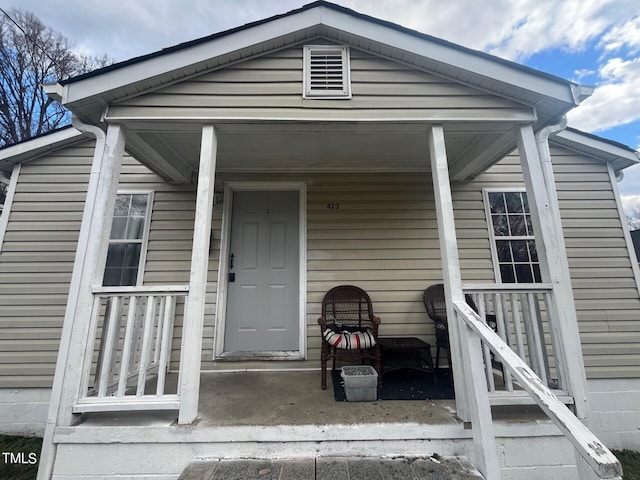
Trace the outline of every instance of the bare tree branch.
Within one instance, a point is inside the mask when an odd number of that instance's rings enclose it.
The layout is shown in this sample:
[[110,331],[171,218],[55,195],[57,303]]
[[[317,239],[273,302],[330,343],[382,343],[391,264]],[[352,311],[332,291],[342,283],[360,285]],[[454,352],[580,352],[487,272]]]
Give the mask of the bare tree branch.
[[107,57],[93,57],[74,52],[72,43],[66,37],[46,26],[32,13],[18,9],[5,10],[0,11],[0,148],[48,132],[68,123],[69,117],[64,108],[45,94],[41,85],[75,76],[111,63]]

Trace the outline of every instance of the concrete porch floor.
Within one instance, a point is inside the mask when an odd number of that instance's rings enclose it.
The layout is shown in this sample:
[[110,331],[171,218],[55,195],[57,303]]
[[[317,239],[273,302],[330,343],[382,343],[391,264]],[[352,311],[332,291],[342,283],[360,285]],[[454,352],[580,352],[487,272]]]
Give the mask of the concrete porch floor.
[[[455,415],[455,400],[379,400],[372,402],[335,402],[330,373],[326,391],[320,389],[320,371],[306,370],[302,371],[272,371],[204,372],[201,377],[198,419],[192,428],[249,427],[261,427],[337,425],[344,426],[382,424],[400,425],[404,424],[437,426],[457,430],[465,429],[464,423]],[[83,415],[82,426],[177,426],[177,412],[171,411],[145,412],[92,413]],[[511,424],[533,422],[549,422],[548,418],[535,406],[518,405],[514,406],[493,406],[492,411],[494,420]],[[167,379],[167,391],[175,391],[178,374],[168,374]]]
[[377,423],[394,423],[455,424],[459,422],[454,415],[455,404],[454,400],[419,401],[336,402],[330,377],[325,391],[320,389],[320,371],[270,372],[204,373],[201,379],[199,414],[203,426],[296,425],[327,425],[336,424],[347,425]]

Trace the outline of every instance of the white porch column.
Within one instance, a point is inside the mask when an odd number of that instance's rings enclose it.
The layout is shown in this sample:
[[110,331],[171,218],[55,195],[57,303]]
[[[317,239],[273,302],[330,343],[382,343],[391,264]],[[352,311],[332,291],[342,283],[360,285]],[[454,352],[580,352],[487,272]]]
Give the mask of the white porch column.
[[[439,240],[445,290],[447,301],[447,319],[455,319],[452,301],[464,301],[461,278],[453,207],[443,129],[442,125],[434,125],[429,128],[428,135],[432,177],[436,207]],[[470,417],[464,378],[465,373],[461,350],[459,326],[457,322],[450,320],[448,326],[452,364],[455,392],[457,413],[459,417],[465,421],[469,421]]]
[[93,299],[92,287],[101,283],[106,258],[125,142],[124,129],[118,124],[109,124],[106,135],[100,129],[82,124],[74,120],[74,126],[79,129],[94,134],[96,138],[96,144],[78,242],[57,362],[38,475],[38,479],[49,479],[52,473],[56,450],[53,440],[53,434],[56,426],[67,426],[73,424],[72,408],[78,398],[84,364],[85,352],[91,339],[88,338]]
[[531,125],[522,125],[517,131],[517,142],[536,239],[536,247],[541,268],[542,280],[552,284],[557,312],[555,327],[561,339],[563,347],[557,354],[562,356],[561,360],[566,369],[564,379],[575,402],[575,412],[577,417],[584,420],[588,414],[586,377],[568,263],[561,225],[560,213],[557,207],[557,195],[552,172],[547,171],[548,178],[545,182],[545,174],[533,130]]
[[499,479],[500,475],[491,410],[485,377],[483,359],[480,339],[474,335],[466,324],[458,321],[452,302],[466,302],[462,287],[454,214],[443,129],[442,125],[432,125],[428,133],[432,176],[434,188],[440,248],[443,268],[443,277],[447,302],[447,314],[453,373],[454,375],[457,415],[465,421],[471,421],[476,465],[486,478]]
[[214,125],[204,125],[202,129],[202,137],[199,167],[192,252],[189,295],[186,301],[183,332],[183,347],[181,352],[180,375],[180,399],[179,424],[190,424],[197,418],[199,395],[201,362],[202,336],[209,257],[210,238],[217,148],[217,139]]

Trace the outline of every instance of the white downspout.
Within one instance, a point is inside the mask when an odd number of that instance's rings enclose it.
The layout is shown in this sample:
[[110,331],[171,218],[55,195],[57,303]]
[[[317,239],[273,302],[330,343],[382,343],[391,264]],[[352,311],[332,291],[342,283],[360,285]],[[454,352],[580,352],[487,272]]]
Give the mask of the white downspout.
[[102,129],[82,122],[74,115],[72,115],[72,125],[79,131],[93,135],[96,139],[96,144],[83,215],[82,224],[85,228],[81,230],[75,257],[63,329],[56,367],[49,408],[46,422],[37,480],[48,480],[52,477],[57,448],[53,440],[60,412],[65,372],[71,340],[71,326],[78,302],[79,283],[83,269],[83,263],[86,256],[86,242],[82,242],[81,238],[90,234],[86,227],[93,215],[98,188],[100,166],[106,143],[106,134]]
[[[559,207],[555,185],[551,156],[548,140],[550,136],[563,130],[567,127],[567,117],[563,116],[559,123],[547,126],[537,132],[535,136],[540,159],[542,164],[542,168],[546,187],[549,194],[550,207],[552,211],[559,212]],[[562,228],[559,215],[554,215],[555,227],[560,235]],[[562,246],[565,247],[564,242],[564,238],[562,235]]]
[[[555,183],[552,162],[548,140],[550,135],[565,129],[567,125],[567,119],[565,115],[557,124],[548,126],[540,130],[535,136],[545,184],[547,190],[550,210],[554,212],[553,219],[554,228],[556,232],[557,246],[565,257],[564,268],[566,276],[566,284],[559,285],[564,292],[565,301],[571,302],[570,308],[575,312],[575,306],[570,279],[570,274],[566,256],[566,245],[562,227],[558,198]],[[576,375],[569,375],[573,378],[564,379],[572,386],[571,392],[575,401],[574,406],[576,416],[584,422],[588,420],[588,410],[586,375],[584,371],[584,361],[582,357],[582,349],[581,344],[576,353],[580,358],[569,359],[575,367],[579,363],[581,367],[581,378],[576,378]],[[579,334],[576,320],[574,339],[579,342]]]

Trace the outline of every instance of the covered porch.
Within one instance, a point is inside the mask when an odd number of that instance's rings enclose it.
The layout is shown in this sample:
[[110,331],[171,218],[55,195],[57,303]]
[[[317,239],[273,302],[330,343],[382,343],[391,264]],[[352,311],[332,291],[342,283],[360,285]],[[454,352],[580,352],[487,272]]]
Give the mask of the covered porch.
[[[86,347],[66,352],[77,357],[77,367],[67,372],[66,387],[76,394],[63,400],[69,410],[56,429],[58,440],[89,432],[73,425],[80,414],[83,424],[111,418],[107,412],[120,412],[118,421],[137,423],[140,418],[169,418],[162,413],[139,415],[126,412],[173,410],[178,412],[178,425],[216,425],[225,418],[221,407],[205,411],[207,392],[225,392],[224,377],[209,376],[205,387],[201,372],[203,333],[210,260],[218,262],[216,313],[218,333],[224,315],[226,279],[230,278],[225,247],[224,216],[218,260],[212,257],[212,223],[216,174],[250,173],[279,174],[288,167],[299,175],[316,169],[349,172],[412,172],[424,176],[425,188],[433,192],[441,266],[448,305],[450,343],[456,399],[451,412],[439,405],[425,413],[424,404],[403,411],[402,407],[364,407],[370,418],[352,417],[347,406],[329,423],[350,437],[349,424],[379,424],[383,409],[392,408],[382,438],[419,448],[425,434],[423,418],[435,417],[450,435],[470,438],[479,470],[489,476],[498,470],[491,406],[539,404],[554,421],[564,422],[569,414],[550,388],[580,416],[585,414],[585,380],[570,285],[551,170],[544,162],[546,137],[534,134],[533,124],[508,121],[468,125],[464,123],[395,125],[381,134],[379,122],[311,125],[280,123],[241,127],[242,136],[225,135],[225,125],[205,124],[200,127],[200,139],[190,138],[192,125],[174,138],[175,145],[168,148],[172,130],[152,136],[160,142],[151,148],[138,122],[110,119],[103,145],[97,145],[95,165],[101,173],[90,186],[87,203],[91,208],[82,229],[94,239],[81,245],[86,249],[80,278],[101,279],[123,150],[135,151],[147,165],[170,180],[186,182],[197,169],[197,189],[189,284],[177,285],[149,285],[137,287],[96,287],[95,282],[81,281],[70,301],[75,343]],[[462,283],[452,197],[452,180],[476,176],[517,144],[534,227],[543,283],[510,285]],[[307,359],[307,332],[315,329],[312,312],[307,311],[306,188],[302,185],[300,192],[300,342],[296,361]],[[182,333],[174,375],[168,372],[176,349],[173,337],[177,317],[182,316]],[[321,149],[306,159],[327,159],[326,163],[296,163],[307,143]],[[319,442],[327,433],[321,408],[311,427]],[[503,381],[499,387],[494,380],[492,362],[495,357],[502,363]],[[281,410],[273,419],[272,434],[286,428]],[[498,317],[497,334],[486,327],[485,314]],[[473,296],[480,308],[476,313],[463,302],[465,292]],[[328,139],[334,134],[356,147],[345,153],[345,147]],[[192,169],[193,147],[200,144],[198,167]],[[291,397],[292,409],[300,398],[305,399],[316,388]],[[319,142],[313,130],[317,127],[326,137],[327,143]],[[184,151],[180,162],[167,160],[176,151]],[[592,453],[580,453],[590,460],[591,468],[598,463]],[[241,382],[226,384],[242,393]],[[393,148],[398,148],[397,160],[389,161]],[[247,435],[259,422],[244,426]],[[153,131],[161,133],[163,124],[153,124]],[[230,142],[226,156],[222,156],[224,142]],[[575,438],[575,445],[594,450]],[[451,166],[449,150],[456,153]],[[228,391],[219,398],[234,398]],[[582,428],[576,419],[571,428]],[[408,435],[407,424],[416,432]]]

